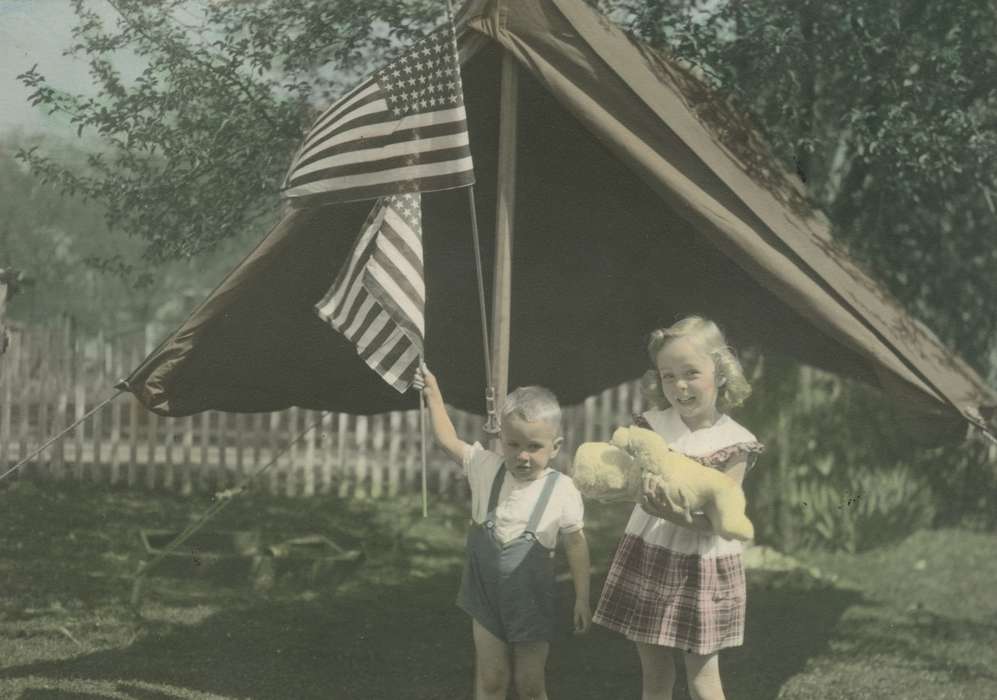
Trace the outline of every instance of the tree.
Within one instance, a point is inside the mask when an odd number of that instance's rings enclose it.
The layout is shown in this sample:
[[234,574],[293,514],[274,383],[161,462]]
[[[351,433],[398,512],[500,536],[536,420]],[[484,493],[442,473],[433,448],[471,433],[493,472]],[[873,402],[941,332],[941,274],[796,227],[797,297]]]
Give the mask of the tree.
[[781,159],[800,175],[812,203],[827,213],[837,239],[914,314],[981,370],[987,370],[997,337],[997,318],[988,301],[997,297],[997,240],[994,235],[997,217],[997,6],[988,0],[955,0],[945,3],[910,0],[867,2],[863,0],[773,0],[763,3],[738,0],[603,0],[601,6],[637,36],[686,60],[705,74],[719,96],[751,116]]
[[[105,0],[116,16],[113,22],[104,20],[92,2],[72,0],[77,22],[68,54],[87,60],[97,95],[69,94],[50,84],[36,65],[20,76],[35,106],[67,115],[80,134],[96,135],[105,146],[89,156],[86,170],[72,167],[36,148],[22,149],[18,155],[37,175],[68,193],[101,202],[111,225],[143,240],[148,261],[193,257],[242,232],[276,209],[280,181],[318,100],[327,100],[365,72],[374,60],[382,60],[435,24],[445,7],[437,0],[329,0],[212,2],[208,0],[169,0],[152,4],[141,0]],[[123,74],[122,63],[139,63],[139,74],[130,79]],[[127,269],[128,262],[111,258],[104,266]]]

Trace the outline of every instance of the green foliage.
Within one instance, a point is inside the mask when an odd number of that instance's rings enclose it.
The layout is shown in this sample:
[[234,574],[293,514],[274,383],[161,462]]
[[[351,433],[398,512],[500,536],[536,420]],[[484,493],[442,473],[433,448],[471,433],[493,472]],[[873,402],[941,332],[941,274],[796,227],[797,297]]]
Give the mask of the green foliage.
[[87,154],[71,144],[51,140],[37,141],[13,135],[0,144],[0,267],[14,267],[25,271],[34,284],[25,287],[9,304],[9,314],[14,320],[33,324],[60,323],[69,318],[78,332],[114,334],[142,329],[152,323],[157,334],[172,329],[215,284],[263,231],[264,221],[195,261],[174,261],[163,265],[141,260],[142,243],[108,230],[100,204],[68,196],[40,182],[11,156],[19,149],[37,147],[58,151],[62,159],[85,174]]
[[[88,62],[96,96],[69,94],[51,85],[36,65],[19,76],[31,92],[30,102],[48,111],[67,115],[79,134],[95,134],[106,148],[87,156],[87,170],[75,168],[37,148],[24,148],[17,154],[43,181],[54,183],[64,192],[101,202],[110,225],[145,241],[144,255],[151,260],[189,258],[249,229],[276,209],[278,186],[317,101],[325,101],[377,61],[386,60],[398,46],[418,36],[437,19],[446,6],[429,0],[338,0],[228,2],[107,0],[118,17],[112,27],[88,1],[72,0],[78,21],[69,54]],[[138,62],[138,76],[126,76],[119,65]]]
[[[850,469],[839,479],[793,479],[786,484],[785,495],[796,509],[789,522],[796,533],[798,546],[855,552],[901,541],[913,531],[931,526],[934,514],[933,495],[925,482],[914,475],[910,468],[897,466],[887,470]],[[843,481],[847,483],[844,489],[834,485]]]
[[898,300],[978,368],[986,370],[997,333],[997,317],[989,311],[989,300],[997,297],[997,247],[992,243],[997,182],[997,6],[987,0],[955,0],[945,3],[905,0],[869,3],[863,0],[740,2],[734,0],[708,3],[692,0],[603,0],[600,5],[637,35],[694,65],[712,81],[721,100],[752,116],[779,157],[802,178],[811,201],[829,215],[836,236]]
[[997,526],[997,452],[979,439],[945,447],[931,446],[914,434],[895,404],[868,387],[776,357],[766,356],[763,368],[749,355],[748,370],[764,374],[765,391],[753,395],[740,418],[756,432],[769,449],[747,481],[749,503],[759,540],[789,551],[805,548],[858,551],[899,540],[920,528],[951,524],[989,531]]

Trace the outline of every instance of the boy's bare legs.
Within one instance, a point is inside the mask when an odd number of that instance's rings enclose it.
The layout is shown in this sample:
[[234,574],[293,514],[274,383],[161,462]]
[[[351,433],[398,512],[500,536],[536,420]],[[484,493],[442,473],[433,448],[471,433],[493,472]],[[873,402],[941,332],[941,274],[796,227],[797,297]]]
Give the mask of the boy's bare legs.
[[547,700],[545,684],[545,667],[549,649],[549,643],[544,640],[534,642],[522,642],[513,644],[515,686],[520,700]]
[[509,683],[510,671],[510,658],[507,644],[479,624],[477,620],[472,619],[474,646],[475,644],[475,700],[505,700]]
[[673,658],[673,652],[672,648],[638,642],[636,644],[641,663],[642,673],[642,691],[641,700],[671,700],[675,678],[675,670]]
[[722,687],[719,668],[719,654],[715,653],[708,655],[699,655],[690,653],[685,655],[685,661],[689,688],[693,700],[725,700],[725,695]]

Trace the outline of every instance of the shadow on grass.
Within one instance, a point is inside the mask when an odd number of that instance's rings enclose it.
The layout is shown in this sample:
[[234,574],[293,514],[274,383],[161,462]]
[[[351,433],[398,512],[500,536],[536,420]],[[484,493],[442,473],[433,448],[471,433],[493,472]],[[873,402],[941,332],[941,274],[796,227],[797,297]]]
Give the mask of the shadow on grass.
[[27,676],[115,681],[135,680],[233,697],[288,699],[293,698],[457,698],[469,695],[472,659],[469,645],[470,631],[465,617],[449,600],[456,586],[452,576],[439,576],[388,588],[370,588],[347,597],[324,596],[310,601],[271,603],[219,612],[192,626],[173,626],[138,639],[128,647],[82,655],[62,661],[23,665],[0,673],[0,679]]
[[[164,698],[347,699],[454,699],[471,697],[473,655],[469,620],[454,604],[459,578],[460,546],[466,514],[463,508],[436,504],[433,519],[423,521],[412,504],[387,502],[372,504],[254,498],[232,504],[220,528],[252,527],[265,520],[273,538],[304,532],[340,532],[362,538],[369,555],[362,574],[333,592],[264,601],[216,586],[178,586],[159,595],[160,608],[175,613],[170,622],[149,622],[134,640],[123,634],[112,648],[56,660],[23,662],[0,671],[0,689],[32,686],[12,697],[33,700],[64,698]],[[147,499],[81,490],[69,497],[38,490],[18,497],[19,507],[5,516],[9,534],[24,542],[23,548],[0,547],[23,571],[24,593],[10,602],[18,607],[72,590],[67,583],[95,566],[108,575],[134,570],[132,528],[183,522],[192,509],[190,503],[168,498]],[[763,578],[750,576],[746,646],[722,654],[723,675],[729,697],[753,700],[774,699],[785,682],[803,670],[808,660],[825,652],[845,609],[863,602],[859,593],[840,589],[771,588]],[[633,644],[599,627],[583,638],[570,635],[572,592],[568,582],[561,584],[561,635],[553,646],[548,672],[551,696],[576,700],[613,700],[639,697],[640,670]],[[627,516],[626,510],[593,507],[587,517],[595,563],[606,564]],[[93,597],[126,615],[120,597],[112,597],[116,579],[94,589]],[[198,599],[207,609],[204,617],[182,617]],[[53,537],[66,541],[65,558],[53,555]],[[100,557],[101,550],[122,558],[120,566]],[[593,577],[593,599],[601,589],[602,577]],[[689,697],[683,683],[675,694],[676,700]],[[66,539],[67,524],[78,534],[75,542]],[[60,518],[30,518],[46,512],[59,514]],[[46,563],[31,564],[47,554]]]
[[[960,683],[973,680],[997,681],[997,674],[983,662],[967,654],[953,658],[952,649],[997,648],[997,618],[974,620],[949,618],[926,611],[912,611],[907,616],[891,615],[886,620],[879,605],[851,616],[836,636],[836,657],[843,660],[877,658],[880,664],[901,665],[904,669],[916,668],[932,673],[942,674],[952,682]],[[924,644],[929,639],[933,644]]]
[[[862,598],[855,592],[831,588],[811,591],[773,590],[750,582],[745,646],[721,652],[721,670],[727,697],[755,700],[769,700],[775,698],[783,684],[792,676],[801,672],[809,659],[824,652],[843,613]],[[587,640],[565,639],[553,649],[550,668],[552,694],[567,698],[637,698],[640,694],[640,665],[634,645],[621,636],[601,628],[596,628]],[[680,651],[675,656],[679,675],[673,700],[683,700],[689,698]],[[600,580],[593,582],[596,592],[602,587]]]
[[[54,679],[79,678],[107,682],[135,682],[190,689],[227,698],[240,697],[284,699],[339,698],[470,698],[473,659],[468,618],[452,604],[457,581],[453,575],[441,575],[394,585],[374,586],[343,596],[325,596],[310,601],[271,603],[219,612],[194,625],[155,628],[128,647],[82,655],[62,661],[28,664],[1,672],[0,678],[39,677]],[[835,589],[806,592],[751,588],[746,646],[722,655],[724,682],[731,698],[774,699],[785,680],[802,670],[808,659],[823,652],[842,612],[859,598],[856,594]],[[639,697],[639,664],[632,643],[599,627],[586,637],[574,637],[569,631],[571,593],[569,583],[561,588],[563,633],[554,645],[549,666],[551,696],[578,700]],[[675,699],[689,697],[682,680]]]

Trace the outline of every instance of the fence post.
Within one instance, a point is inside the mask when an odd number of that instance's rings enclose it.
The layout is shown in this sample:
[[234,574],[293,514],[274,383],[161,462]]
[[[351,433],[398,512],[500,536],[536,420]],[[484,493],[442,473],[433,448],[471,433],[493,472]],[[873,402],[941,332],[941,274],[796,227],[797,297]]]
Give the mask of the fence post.
[[181,452],[182,458],[182,465],[180,492],[184,495],[189,495],[193,490],[192,466],[193,456],[194,430],[194,417],[190,415],[183,418],[183,425],[182,448]]
[[384,468],[383,459],[384,443],[385,445],[384,422],[385,418],[383,414],[378,414],[371,417],[372,429],[372,456],[370,468],[371,470],[371,497],[376,498],[380,498],[383,494],[383,474]]
[[388,465],[389,472],[388,491],[388,496],[393,497],[398,494],[400,481],[400,456],[402,436],[402,413],[398,411],[394,411],[389,414],[389,432]]
[[138,446],[137,447],[138,435],[139,401],[133,396],[129,396],[129,461],[127,471],[127,483],[130,488],[136,486],[137,474]]
[[[411,489],[416,481],[416,477],[421,460],[421,438],[419,420],[419,409],[407,411],[405,415],[406,430],[405,485],[406,489]],[[427,460],[429,452],[427,447]]]
[[357,448],[355,474],[356,472],[356,480],[354,494],[356,498],[366,498],[368,494],[366,482],[367,472],[368,448],[367,444],[368,436],[368,416],[361,415],[356,417],[356,428],[355,443]]
[[147,461],[145,467],[144,483],[147,489],[151,490],[155,488],[157,484],[157,449],[159,441],[159,434],[158,428],[159,418],[158,414],[150,411],[146,411],[147,425],[147,434],[146,439],[148,444],[147,455]]
[[349,452],[348,448],[349,436],[349,415],[341,412],[338,416],[337,443],[337,473],[339,481],[338,488],[338,493],[339,497],[344,498],[348,496],[350,484],[350,471],[347,462]]
[[269,491],[272,495],[276,495],[278,491],[278,485],[280,465],[280,461],[277,457],[280,442],[279,437],[279,432],[282,413],[276,411],[270,413],[269,448],[270,446],[268,461],[277,460],[268,471],[268,487]]
[[175,458],[174,454],[176,438],[176,423],[178,419],[170,417],[164,419],[165,437],[164,437],[166,449],[165,456],[165,462],[163,478],[163,488],[168,491],[176,489]]
[[211,411],[205,411],[200,414],[200,459],[198,465],[197,483],[201,490],[211,488],[210,484],[211,476],[209,472],[211,461],[210,457],[211,437]]
[[322,417],[321,428],[321,438],[320,447],[322,455],[321,460],[321,471],[319,483],[319,493],[324,495],[330,492],[333,476],[333,448],[334,444],[333,415],[331,412],[325,412]]
[[303,469],[303,495],[308,496],[314,495],[315,491],[316,449],[316,436],[321,434],[321,412],[309,410],[305,412],[306,427],[310,430],[306,436],[306,442]]

